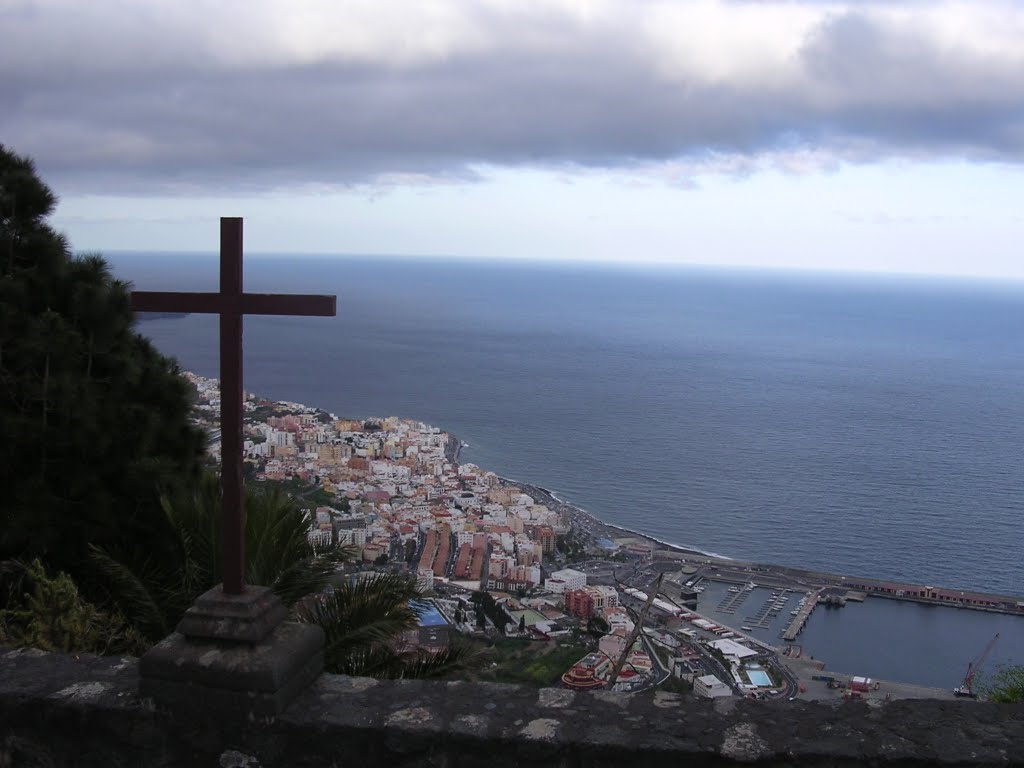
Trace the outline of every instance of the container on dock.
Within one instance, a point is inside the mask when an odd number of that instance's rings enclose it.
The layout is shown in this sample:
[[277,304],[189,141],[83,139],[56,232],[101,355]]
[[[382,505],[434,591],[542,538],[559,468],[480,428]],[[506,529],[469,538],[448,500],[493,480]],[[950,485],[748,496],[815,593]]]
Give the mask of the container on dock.
[[855,691],[865,692],[869,691],[873,682],[871,678],[857,676],[851,677],[850,688]]

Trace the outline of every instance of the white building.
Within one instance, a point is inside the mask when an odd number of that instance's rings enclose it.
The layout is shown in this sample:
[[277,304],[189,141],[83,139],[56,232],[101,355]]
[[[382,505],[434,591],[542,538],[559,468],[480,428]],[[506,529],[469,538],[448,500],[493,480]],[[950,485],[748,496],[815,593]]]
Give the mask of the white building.
[[723,682],[713,675],[706,675],[704,676],[695,678],[693,682],[693,689],[695,694],[707,698],[727,697],[732,695],[732,690]]
[[710,646],[720,651],[726,657],[735,663],[737,663],[749,657],[758,655],[758,652],[730,639],[724,639],[716,640],[709,643]]
[[367,530],[364,528],[355,528],[353,529],[342,529],[338,531],[338,543],[344,545],[354,545],[358,547],[364,547],[367,542]]
[[330,531],[317,530],[311,530],[308,535],[308,539],[312,545],[324,547],[330,546],[332,539],[332,535]]
[[552,573],[550,578],[545,581],[545,588],[552,592],[561,593],[572,590],[581,589],[586,585],[586,574],[580,571],[573,569],[562,569]]
[[295,443],[293,434],[289,432],[274,431],[270,437],[269,442],[276,447],[285,447],[294,446]]
[[601,610],[613,608],[617,608],[619,605],[618,593],[614,587],[603,585],[598,585],[587,588],[593,590],[595,610]]
[[539,566],[535,565],[526,568],[527,576],[527,581],[535,585],[540,583],[541,575],[541,570]]
[[604,613],[605,619],[608,622],[611,632],[626,634],[633,631],[635,625],[624,610],[614,609],[606,609]]

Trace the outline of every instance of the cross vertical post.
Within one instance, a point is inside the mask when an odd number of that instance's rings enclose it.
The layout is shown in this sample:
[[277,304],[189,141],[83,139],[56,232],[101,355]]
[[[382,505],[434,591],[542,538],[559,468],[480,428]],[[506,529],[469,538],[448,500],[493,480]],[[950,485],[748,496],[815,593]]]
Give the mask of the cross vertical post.
[[[174,706],[195,707],[213,701],[219,715],[224,707],[247,718],[279,715],[292,699],[323,670],[324,633],[318,626],[287,622],[288,610],[269,586],[246,585],[243,429],[243,314],[335,317],[337,297],[330,295],[247,294],[243,290],[243,219],[225,217],[220,220],[220,290],[216,293],[132,291],[131,304],[133,311],[202,313],[219,314],[220,333],[222,582],[200,595],[178,623],[174,633],[143,655],[139,665],[139,693]],[[195,701],[199,691],[204,701]]]
[[243,314],[306,316],[336,316],[336,297],[327,295],[299,295],[247,294],[243,292],[243,222],[241,218],[223,217],[220,222],[220,291],[215,293],[153,292],[133,291],[130,297],[133,311],[207,313],[220,315],[220,353],[222,496],[222,589],[224,594],[235,596],[245,595],[245,520],[243,466]]
[[[235,459],[242,456],[243,350],[243,317],[240,311],[220,313],[220,375],[222,452],[223,556],[223,590],[229,594],[242,594],[245,589],[245,518],[242,462]],[[220,222],[220,294],[228,302],[239,302],[243,292],[242,258],[243,246],[243,227],[241,218],[223,217]]]

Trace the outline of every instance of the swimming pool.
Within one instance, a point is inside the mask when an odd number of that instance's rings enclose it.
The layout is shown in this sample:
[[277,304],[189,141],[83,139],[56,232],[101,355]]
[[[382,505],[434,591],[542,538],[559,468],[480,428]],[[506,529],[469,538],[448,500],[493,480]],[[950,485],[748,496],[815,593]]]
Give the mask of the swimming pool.
[[772,687],[773,684],[769,675],[765,671],[761,670],[748,669],[746,672],[748,678],[753,685],[760,687]]
[[411,600],[410,605],[419,615],[419,622],[420,626],[443,626],[448,623],[444,617],[433,604],[427,601]]

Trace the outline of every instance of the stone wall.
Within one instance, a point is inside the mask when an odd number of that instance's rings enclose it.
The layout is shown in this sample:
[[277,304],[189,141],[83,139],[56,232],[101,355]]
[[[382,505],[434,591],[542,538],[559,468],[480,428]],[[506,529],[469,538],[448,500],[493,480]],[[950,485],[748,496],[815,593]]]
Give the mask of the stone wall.
[[725,699],[710,703],[658,692],[628,696],[504,685],[410,681],[391,682],[323,675],[279,718],[245,722],[206,708],[200,691],[187,712],[163,711],[138,696],[137,662],[133,659],[77,657],[0,649],[0,768],[46,766],[296,766],[520,766],[711,766],[756,761],[763,765],[1024,765],[1024,705],[926,701],[823,704]]

